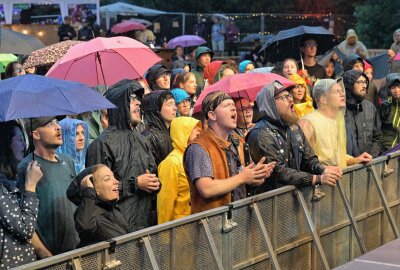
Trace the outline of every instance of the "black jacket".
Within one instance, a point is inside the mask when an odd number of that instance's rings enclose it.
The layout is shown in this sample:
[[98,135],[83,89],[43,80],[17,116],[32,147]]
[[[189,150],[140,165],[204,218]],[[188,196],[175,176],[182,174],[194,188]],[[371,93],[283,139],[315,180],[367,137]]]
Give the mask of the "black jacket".
[[[58,31],[59,40],[60,42],[66,40],[65,37],[68,37],[68,40],[71,40],[76,37],[76,32],[72,26],[71,25],[63,24],[59,26]],[[68,35],[69,32],[72,35]]]
[[169,130],[166,126],[163,119],[161,117],[160,113],[163,102],[167,95],[173,95],[168,91],[164,91],[160,90],[158,91],[154,91],[144,97],[142,104],[143,112],[144,110],[144,117],[146,128],[142,133],[145,137],[157,166],[164,160],[173,149]]
[[81,203],[74,214],[75,226],[80,238],[80,243],[78,244],[78,248],[99,242],[108,240],[131,232],[129,224],[120,210],[116,202],[107,202],[102,200],[96,196],[96,191],[92,188],[88,188],[83,191],[83,195]]
[[261,187],[256,190],[256,193],[266,192],[286,185],[294,185],[298,187],[302,187],[311,185],[313,175],[319,175],[323,173],[324,167],[319,161],[300,128],[296,125],[291,128],[282,121],[276,108],[274,98],[274,86],[271,84],[263,88],[257,97],[257,104],[262,117],[248,134],[246,140],[249,145],[252,159],[256,163],[265,155],[267,163],[275,161],[276,165],[274,171]]
[[144,90],[138,82],[134,81],[124,80],[109,88],[104,96],[117,106],[117,108],[108,110],[109,122],[109,127],[101,133],[99,137],[90,144],[87,152],[86,161],[86,167],[101,163],[107,165],[113,172],[116,179],[120,181],[120,195],[119,206],[122,213],[128,221],[132,231],[144,228],[152,225],[151,220],[151,200],[153,195],[138,189],[137,182],[137,176],[145,174],[147,169],[152,173],[156,173],[157,168],[144,137],[135,130],[130,128],[130,114],[129,107],[131,94],[142,95]]
[[368,82],[368,78],[361,71],[351,70],[344,73],[344,82],[346,90],[346,107],[345,122],[346,120],[347,154],[354,156],[358,156],[364,152],[370,153],[373,157],[376,157],[380,154],[382,143],[381,122],[379,114],[374,105],[369,101],[354,95],[353,91],[355,81],[359,79],[362,75]]

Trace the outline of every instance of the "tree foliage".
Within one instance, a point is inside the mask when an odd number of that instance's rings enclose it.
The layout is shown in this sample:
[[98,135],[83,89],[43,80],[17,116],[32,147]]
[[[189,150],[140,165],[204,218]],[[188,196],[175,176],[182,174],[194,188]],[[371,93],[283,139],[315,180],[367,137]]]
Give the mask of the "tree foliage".
[[356,30],[359,37],[369,48],[389,48],[393,41],[393,32],[400,27],[400,23],[398,19],[400,15],[400,1],[382,0],[367,0],[364,4],[355,6],[355,15],[357,19]]

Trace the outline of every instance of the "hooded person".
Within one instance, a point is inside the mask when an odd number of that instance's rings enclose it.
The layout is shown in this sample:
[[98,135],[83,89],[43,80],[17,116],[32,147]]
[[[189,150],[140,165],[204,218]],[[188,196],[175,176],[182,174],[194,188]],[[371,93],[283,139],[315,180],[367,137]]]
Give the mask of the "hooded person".
[[156,90],[170,90],[171,72],[168,68],[163,65],[159,64],[157,64],[153,66],[147,71],[146,78],[147,81],[151,90],[155,91]]
[[114,176],[111,170],[104,164],[98,164],[85,169],[77,175],[69,186],[67,192],[68,199],[75,204],[77,208],[74,214],[75,227],[79,235],[80,241],[77,247],[82,247],[104,241],[132,232],[131,228],[126,218],[121,211],[118,205],[118,200],[119,196],[118,187],[119,181]]
[[369,80],[369,85],[367,90],[367,94],[365,98],[374,104],[377,109],[378,109],[379,105],[379,92],[376,85],[373,80],[374,70],[374,69],[370,61],[368,60],[364,60],[364,72],[367,76]]
[[278,81],[274,81],[263,88],[258,94],[256,98],[256,102],[260,112],[261,118],[247,136],[246,140],[250,147],[251,157],[254,162],[258,162],[262,157],[266,157],[266,162],[276,162],[275,167],[271,175],[260,188],[256,190],[256,194],[272,190],[287,185],[294,185],[298,187],[302,187],[320,184],[334,185],[341,175],[341,171],[338,167],[324,166],[321,164],[297,123],[298,118],[294,110],[292,97],[289,92],[293,86],[285,87]]
[[309,89],[305,81],[301,76],[297,74],[289,75],[289,79],[296,85],[291,89],[290,93],[292,94],[294,103],[294,109],[299,118],[300,118],[309,113],[313,111],[314,111],[313,102],[309,92]]
[[380,118],[376,108],[371,102],[365,99],[367,92],[369,81],[367,76],[363,72],[356,70],[349,70],[344,73],[343,80],[346,91],[346,110],[345,117],[347,136],[347,153],[352,156],[359,156],[361,153],[366,152],[375,157],[379,156],[381,149],[381,139],[382,139]]
[[345,72],[349,70],[358,70],[364,72],[364,62],[362,58],[359,55],[355,54],[351,54],[353,55],[346,56],[343,60],[343,72]]
[[150,152],[155,160],[157,166],[162,162],[173,149],[169,130],[171,121],[176,117],[176,108],[173,94],[169,91],[154,91],[143,98],[142,105],[144,116],[144,120],[147,128],[141,133],[146,137],[146,141],[150,148]]
[[205,83],[203,77],[205,67],[210,63],[213,57],[214,53],[210,48],[203,46],[199,46],[195,51],[195,58],[197,62],[196,68],[191,72],[195,75],[196,79],[197,87],[196,95],[199,96],[203,90],[204,89],[204,85]]
[[217,60],[210,63],[205,67],[203,77],[208,83],[208,85],[210,85],[214,84],[214,79],[217,73],[221,66],[226,62],[223,61]]
[[[346,103],[345,91],[342,78],[336,79],[323,79],[316,82],[313,89],[313,95],[317,105],[318,109],[308,114],[298,121],[299,125],[306,136],[307,140],[318,157],[319,161],[323,164],[329,166],[337,165],[344,169],[347,166],[364,162],[368,162],[373,158],[365,153],[358,157],[354,158],[346,154],[346,134],[344,114]],[[329,132],[329,136],[325,135]]]
[[175,101],[177,109],[177,116],[190,116],[191,112],[191,107],[192,101],[188,93],[184,90],[180,88],[176,88],[170,91],[173,94]]
[[77,119],[65,118],[59,122],[62,130],[63,142],[61,146],[57,148],[57,152],[71,157],[75,165],[75,169],[77,174],[81,172],[85,167],[85,158],[86,154],[89,144],[89,133],[88,124],[85,122]]
[[360,41],[359,42],[358,37],[354,29],[348,29],[348,30],[346,34],[346,39],[339,44],[338,48],[344,55],[348,56],[353,54],[357,54],[363,58],[363,59],[368,58],[368,51],[364,44]]
[[239,63],[239,73],[245,73],[249,72],[254,69],[255,69],[255,65],[252,61],[248,60],[245,60]]
[[199,120],[189,117],[178,117],[171,122],[171,137],[174,150],[161,162],[158,168],[158,175],[163,186],[157,197],[157,202],[158,224],[170,221],[187,216],[191,214],[190,199],[190,188],[183,164],[183,159],[184,153],[189,143],[193,142],[199,135],[201,131],[201,123]]
[[120,192],[119,201],[119,206],[122,213],[128,221],[130,230],[134,231],[148,227],[152,225],[151,208],[152,195],[159,190],[159,181],[155,174],[157,168],[145,139],[135,128],[141,121],[140,101],[144,91],[143,87],[139,82],[131,80],[129,84],[126,82],[130,80],[123,80],[109,88],[105,94],[107,99],[117,106],[115,109],[108,109],[109,127],[103,131],[99,137],[90,144],[88,150],[86,158],[86,167],[101,163],[112,169],[115,178],[119,180],[119,188]]
[[386,80],[387,81],[385,86],[380,92],[384,92],[384,95],[386,98],[382,103],[379,109],[379,113],[381,118],[382,124],[382,145],[383,151],[387,151],[395,146],[400,143],[400,100],[400,73],[391,73],[387,75]]

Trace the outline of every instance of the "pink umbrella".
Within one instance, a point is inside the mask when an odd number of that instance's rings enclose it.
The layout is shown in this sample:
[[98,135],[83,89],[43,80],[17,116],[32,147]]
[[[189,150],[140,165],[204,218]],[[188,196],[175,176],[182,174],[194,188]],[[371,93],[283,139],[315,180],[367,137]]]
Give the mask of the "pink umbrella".
[[393,59],[393,60],[398,61],[400,60],[400,53],[397,53]]
[[107,85],[111,85],[123,79],[136,79],[141,78],[148,69],[156,63],[163,60],[158,56],[149,48],[143,44],[131,38],[119,36],[110,38],[96,38],[86,42],[78,44],[70,48],[63,58],[59,59],[48,72],[45,76],[67,80],[80,82],[90,86],[94,86],[102,84]]
[[123,21],[123,22],[116,24],[112,27],[111,31],[114,33],[123,33],[135,30],[142,30],[146,29],[146,26],[140,23],[133,21]]
[[202,106],[202,102],[207,94],[217,91],[221,91],[225,92],[230,96],[234,98],[245,98],[251,101],[255,101],[257,95],[260,90],[266,85],[276,80],[286,87],[294,85],[293,82],[277,74],[271,73],[240,73],[224,78],[221,80],[208,87],[201,93],[194,106],[193,113],[201,112]]

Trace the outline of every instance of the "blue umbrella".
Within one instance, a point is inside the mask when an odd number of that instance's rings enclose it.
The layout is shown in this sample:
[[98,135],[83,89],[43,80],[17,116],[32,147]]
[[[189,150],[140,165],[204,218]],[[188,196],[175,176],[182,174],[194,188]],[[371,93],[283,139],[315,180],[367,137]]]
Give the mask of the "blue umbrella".
[[248,35],[241,40],[241,43],[244,43],[253,42],[258,39],[259,40],[262,42],[265,42],[269,40],[275,36],[273,35],[265,35],[254,33]]
[[291,58],[300,59],[300,50],[302,39],[305,37],[314,39],[318,44],[318,54],[323,54],[334,47],[337,43],[337,42],[333,34],[323,27],[321,26],[316,27],[304,26],[300,26],[298,27],[281,31],[274,37],[266,42],[263,46],[260,51],[266,50],[267,56],[267,60],[270,62],[275,62],[284,60],[286,58]]
[[94,110],[110,108],[115,108],[115,105],[110,102],[100,94],[87,86],[80,83],[67,81],[36,75],[24,75],[0,81],[0,121],[7,121],[22,118],[30,118],[61,115],[68,115],[77,114]]

